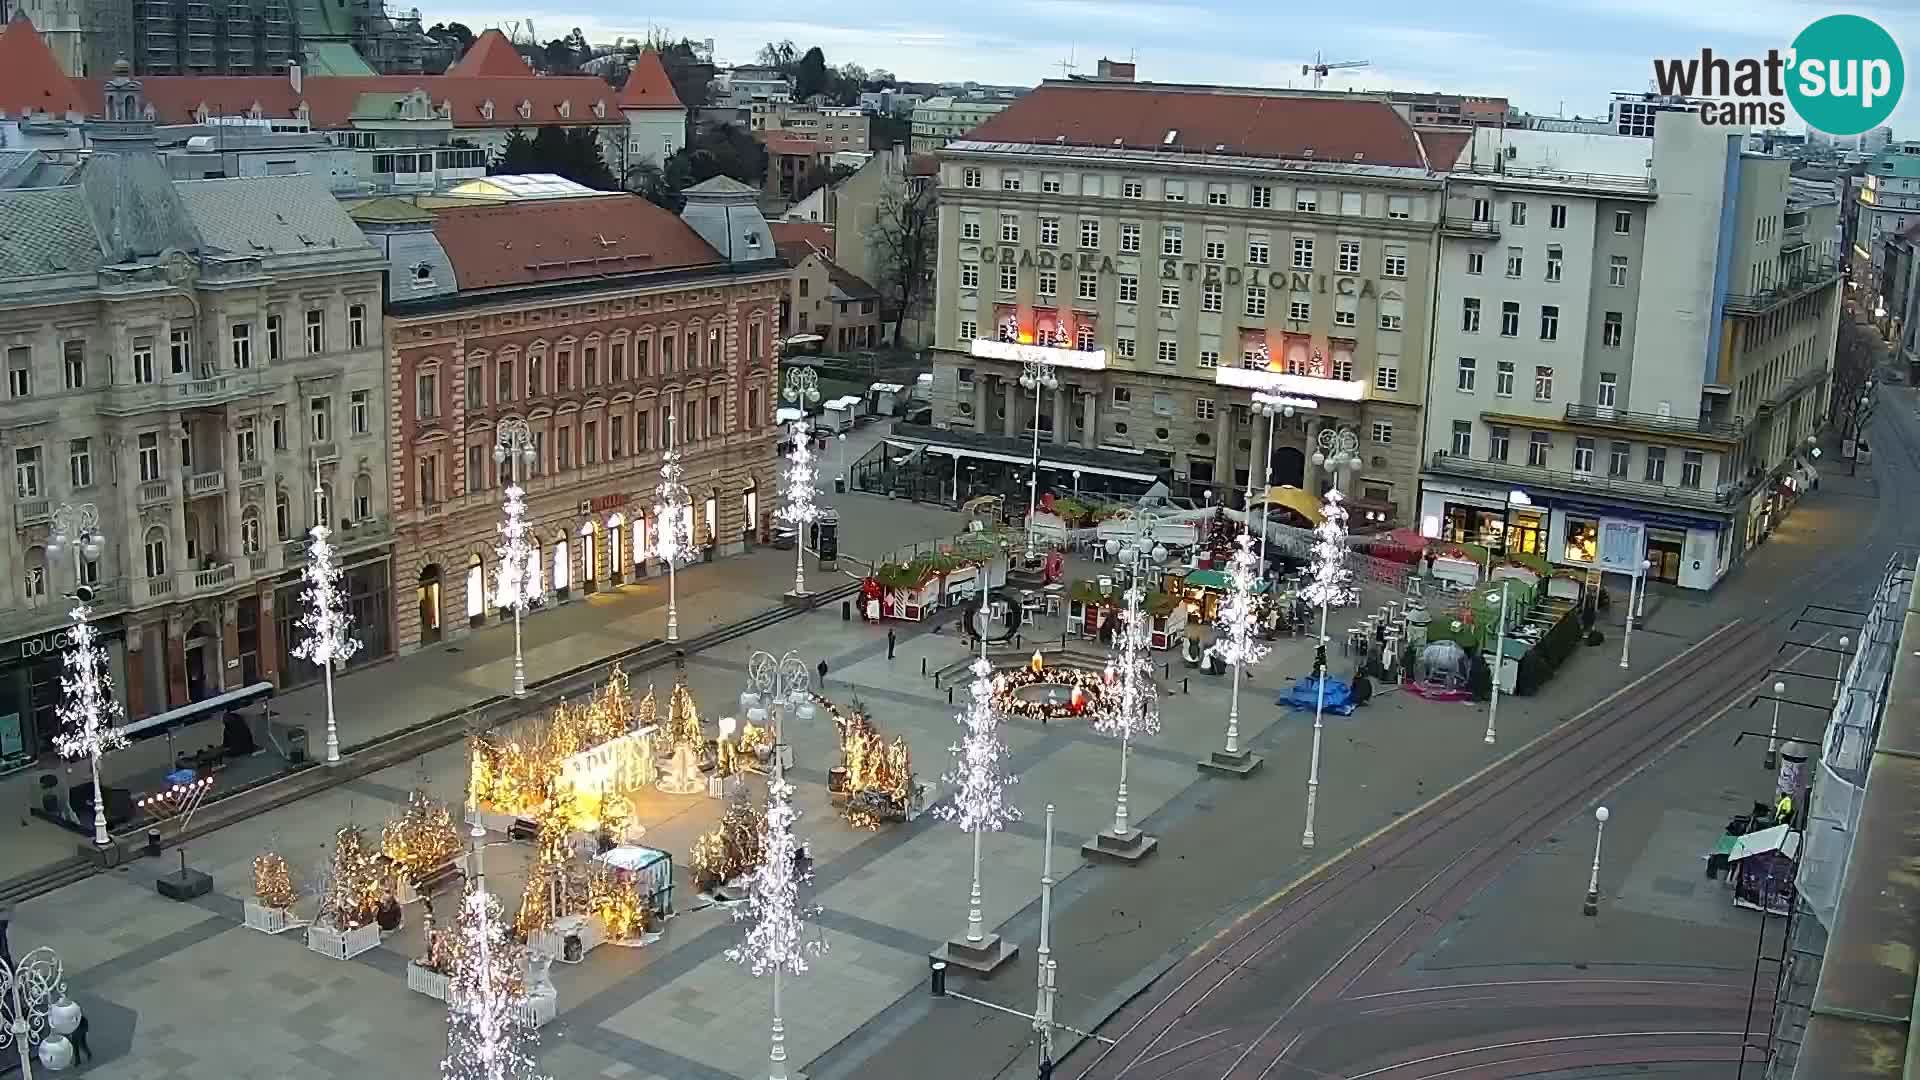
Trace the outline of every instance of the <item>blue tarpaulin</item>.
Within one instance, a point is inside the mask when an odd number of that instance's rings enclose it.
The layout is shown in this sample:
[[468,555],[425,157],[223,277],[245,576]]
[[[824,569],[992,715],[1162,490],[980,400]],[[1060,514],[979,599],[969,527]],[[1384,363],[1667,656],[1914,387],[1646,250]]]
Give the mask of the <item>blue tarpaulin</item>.
[[[1278,696],[1276,703],[1297,710],[1314,711],[1320,702],[1319,680],[1312,675],[1297,680]],[[1350,716],[1355,707],[1350,684],[1337,678],[1326,678],[1324,712]]]

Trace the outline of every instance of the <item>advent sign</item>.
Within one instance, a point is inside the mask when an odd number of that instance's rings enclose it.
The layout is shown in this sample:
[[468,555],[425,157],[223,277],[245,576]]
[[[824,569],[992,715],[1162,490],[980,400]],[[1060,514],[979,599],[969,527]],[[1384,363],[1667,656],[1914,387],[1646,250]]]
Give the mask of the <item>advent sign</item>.
[[[1302,292],[1367,298],[1377,295],[1373,279],[1354,276],[1320,274],[1253,267],[1240,267],[1162,259],[1159,264],[1161,280],[1226,284],[1230,286],[1243,284],[1262,284],[1277,292]],[[1112,256],[982,245],[979,251],[979,260],[986,264],[1006,264],[1049,270],[1072,270],[1110,275],[1118,273]]]

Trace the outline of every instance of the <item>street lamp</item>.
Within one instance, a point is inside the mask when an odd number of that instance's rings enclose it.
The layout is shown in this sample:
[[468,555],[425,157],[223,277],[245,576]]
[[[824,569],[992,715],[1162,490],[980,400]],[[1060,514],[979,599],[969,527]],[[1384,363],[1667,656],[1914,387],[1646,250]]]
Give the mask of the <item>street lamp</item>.
[[331,530],[322,522],[309,529],[308,562],[301,575],[308,586],[301,596],[306,608],[298,622],[307,635],[293,649],[291,654],[322,667],[325,686],[327,732],[326,763],[334,766],[341,762],[332,682],[335,667],[359,651],[362,642],[351,636],[352,619],[346,608],[338,550],[330,541]]
[[1313,580],[1302,595],[1321,609],[1316,661],[1318,686],[1311,752],[1306,815],[1302,839],[1303,848],[1315,846],[1315,824],[1328,664],[1327,622],[1330,605],[1344,606],[1352,595],[1352,573],[1346,566],[1347,546],[1346,515],[1340,490],[1340,470],[1358,464],[1358,436],[1349,428],[1325,428],[1315,438],[1319,448],[1310,459],[1316,467],[1326,467],[1332,481],[1327,491],[1313,554]]
[[[1268,431],[1264,457],[1257,458],[1249,457],[1249,495],[1248,512],[1252,512],[1251,494],[1255,472],[1255,462],[1258,461],[1264,497],[1273,480],[1271,462],[1277,424],[1282,418],[1290,420],[1295,414],[1296,404],[1293,399],[1257,392],[1251,395],[1253,415],[1268,417]],[[1260,567],[1263,577],[1266,570],[1267,508],[1263,502],[1261,513],[1260,548]]]
[[656,554],[667,566],[669,573],[669,603],[666,641],[678,642],[677,597],[677,564],[693,559],[692,511],[690,496],[684,482],[684,472],[675,443],[677,418],[671,410],[667,417],[667,449],[663,456],[655,510],[655,528]]
[[1766,770],[1772,771],[1777,769],[1778,759],[1778,743],[1777,736],[1781,699],[1786,688],[1783,681],[1776,681],[1772,687],[1774,698],[1767,748],[1763,765]]
[[817,519],[818,511],[814,503],[815,487],[815,473],[807,423],[804,419],[793,421],[791,428],[792,449],[788,456],[784,503],[779,515],[790,524],[795,534],[795,584],[791,596],[798,598],[805,597],[804,558],[807,526]]
[[532,575],[531,561],[534,557],[526,515],[525,492],[520,483],[522,472],[529,473],[537,458],[530,427],[524,419],[508,419],[498,424],[493,455],[496,464],[505,467],[507,474],[503,505],[504,521],[499,527],[504,542],[496,549],[497,559],[498,600],[511,608],[514,621],[514,645],[513,696],[524,697],[526,692],[526,676],[522,646],[522,618],[529,602],[527,594]]
[[1496,741],[1496,725],[1501,686],[1501,675],[1504,664],[1504,643],[1508,617],[1508,596],[1511,579],[1503,577],[1500,582],[1500,600],[1495,652],[1491,669],[1491,697],[1488,726],[1484,738],[1485,745],[1493,745]]
[[1843,636],[1839,638],[1840,654],[1834,682],[1833,699],[1833,704],[1837,705],[1841,691],[1841,682],[1845,675],[1848,662],[1847,650],[1850,646],[1851,642],[1849,637]]
[[774,734],[776,758],[783,759],[791,753],[784,740],[784,717],[789,708],[802,722],[812,720],[817,713],[812,698],[812,673],[796,652],[789,651],[779,658],[766,651],[756,651],[749,659],[746,672],[748,689],[741,694],[740,703],[750,723],[770,727]]
[[1644,578],[1651,565],[1650,561],[1643,558],[1633,572],[1630,582],[1630,591],[1627,603],[1625,630],[1623,634],[1622,653],[1619,665],[1623,670],[1630,667],[1630,647],[1635,618],[1636,591],[1644,589]]
[[1144,607],[1145,564],[1149,558],[1156,562],[1167,558],[1167,549],[1156,542],[1149,550],[1151,518],[1135,517],[1136,535],[1128,542],[1112,536],[1106,542],[1108,553],[1130,564],[1130,578],[1125,594],[1125,606],[1108,671],[1108,707],[1096,718],[1095,729],[1120,739],[1120,773],[1112,830],[1098,834],[1091,847],[1127,861],[1138,861],[1155,848],[1158,841],[1131,827],[1128,808],[1127,769],[1132,738],[1157,732],[1161,724],[1149,653],[1151,638],[1150,617]]
[[1269,648],[1257,637],[1259,596],[1256,590],[1260,577],[1251,534],[1243,527],[1227,567],[1228,589],[1220,608],[1217,625],[1221,632],[1212,649],[1217,658],[1233,666],[1234,670],[1224,750],[1212,754],[1202,765],[1204,769],[1246,777],[1259,768],[1261,761],[1239,746],[1238,706],[1243,672],[1266,656]]
[[1596,823],[1596,839],[1588,889],[1583,906],[1583,914],[1587,916],[1596,916],[1598,912],[1598,876],[1600,869],[1601,847],[1605,824],[1609,818],[1609,809],[1602,805],[1593,812]]
[[1075,468],[1072,472],[1072,476],[1074,488],[1074,498],[1077,500],[1080,494],[1080,485],[1082,477],[1082,470]]
[[52,514],[53,531],[46,548],[51,556],[64,548],[72,553],[74,572],[74,606],[70,613],[74,621],[63,660],[68,675],[61,681],[65,699],[57,711],[62,724],[55,748],[66,758],[88,757],[93,789],[94,843],[101,848],[110,844],[99,763],[105,753],[125,747],[128,741],[119,722],[122,707],[112,698],[106,653],[98,644],[98,632],[90,621],[93,590],[83,583],[83,562],[98,558],[105,540],[99,531],[99,513],[94,503],[62,504]]
[[1058,388],[1059,383],[1051,365],[1041,360],[1031,360],[1023,363],[1019,384],[1033,394],[1035,401],[1032,450],[1032,466],[1029,478],[1030,497],[1027,518],[1027,534],[1026,557],[1030,563],[1036,556],[1034,517],[1037,511],[1037,487],[1040,464],[1040,438],[1041,390],[1052,391]]
[[801,410],[803,416],[810,405],[818,402],[821,398],[818,371],[809,367],[795,367],[788,370],[784,386],[783,397]]
[[38,947],[10,964],[6,957],[0,957],[0,992],[8,1000],[11,1022],[0,1026],[0,1050],[12,1045],[19,1057],[22,1080],[33,1080],[33,1045],[38,1042],[40,1062],[51,1071],[62,1071],[73,1063],[73,1047],[67,1038],[80,1024],[83,1010],[67,996],[61,961],[51,947]]

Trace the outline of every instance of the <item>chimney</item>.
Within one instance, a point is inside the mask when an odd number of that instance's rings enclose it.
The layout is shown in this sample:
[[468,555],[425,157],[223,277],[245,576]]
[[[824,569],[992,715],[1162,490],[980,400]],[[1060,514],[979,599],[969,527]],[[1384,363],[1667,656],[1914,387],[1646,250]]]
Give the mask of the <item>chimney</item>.
[[1098,63],[1097,70],[1097,77],[1103,80],[1130,82],[1135,81],[1135,64],[1131,62],[1117,62],[1103,57]]
[[288,75],[292,89],[297,94],[303,92],[303,75],[299,63],[290,63],[288,69]]

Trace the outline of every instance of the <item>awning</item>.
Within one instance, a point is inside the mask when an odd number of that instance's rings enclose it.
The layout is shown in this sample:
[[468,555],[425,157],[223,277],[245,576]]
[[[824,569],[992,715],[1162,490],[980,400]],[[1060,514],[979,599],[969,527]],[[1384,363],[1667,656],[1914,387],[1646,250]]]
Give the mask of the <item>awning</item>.
[[905,389],[905,385],[892,383],[882,383],[876,382],[869,387],[869,392],[876,393],[899,393]]
[[[887,441],[898,446],[923,448],[927,453],[960,458],[991,461],[1023,466],[1032,464],[1032,454],[1013,453],[942,443],[929,438],[902,437],[897,427],[895,434],[888,436]],[[1051,455],[1049,444],[1042,443],[1039,464],[1044,468],[1065,472],[1079,471],[1083,473],[1152,484],[1158,478],[1157,473],[1096,464]]]
[[775,424],[785,424],[803,420],[806,414],[803,409],[792,407],[779,407],[776,412]]
[[1293,511],[1314,525],[1319,525],[1322,520],[1321,510],[1316,500],[1302,489],[1290,486],[1276,486],[1270,488],[1264,496],[1256,496],[1254,503],[1285,507]]
[[[1182,576],[1178,570],[1170,571],[1170,575],[1180,575],[1188,586],[1197,587],[1224,592],[1230,588],[1230,583],[1225,572],[1206,569],[1187,570]],[[1255,582],[1253,591],[1257,594],[1267,591],[1268,583],[1264,579]]]
[[1727,857],[1729,862],[1735,862],[1751,856],[1778,851],[1790,858],[1797,857],[1800,840],[1800,834],[1792,830],[1790,826],[1783,824],[1737,837]]
[[822,407],[826,410],[848,410],[858,407],[863,403],[864,399],[857,395],[849,395],[840,397],[828,402]]
[[226,692],[124,726],[121,730],[128,738],[136,740],[163,734],[172,729],[201,721],[228,710],[243,708],[271,698],[275,692],[273,683],[262,681],[240,689]]

